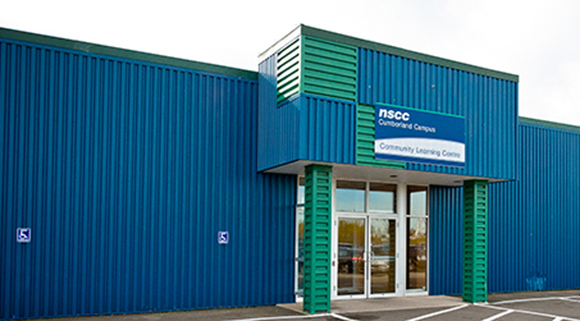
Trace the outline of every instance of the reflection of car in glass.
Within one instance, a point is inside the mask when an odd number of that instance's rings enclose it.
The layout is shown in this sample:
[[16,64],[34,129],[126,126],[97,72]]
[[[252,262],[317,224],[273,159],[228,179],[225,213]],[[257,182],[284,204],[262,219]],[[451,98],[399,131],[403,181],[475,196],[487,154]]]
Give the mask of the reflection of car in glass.
[[351,244],[345,243],[341,243],[338,247],[338,269],[339,273],[352,273],[355,271],[362,272],[364,265],[364,260],[363,256],[364,252],[364,246],[354,246]]
[[424,271],[426,263],[426,243],[420,243],[418,244],[409,244],[408,253],[408,262],[410,271]]
[[389,267],[389,263],[383,260],[373,260],[371,264],[371,273],[375,273],[379,274],[388,272]]

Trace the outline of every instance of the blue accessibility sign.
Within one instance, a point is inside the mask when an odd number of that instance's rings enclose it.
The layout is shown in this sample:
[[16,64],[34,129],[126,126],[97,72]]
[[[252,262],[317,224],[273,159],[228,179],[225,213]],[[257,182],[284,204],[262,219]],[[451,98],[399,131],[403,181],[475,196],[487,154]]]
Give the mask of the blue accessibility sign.
[[226,231],[222,231],[218,232],[218,243],[221,244],[228,244],[229,240],[229,233]]
[[17,228],[17,242],[22,243],[29,243],[31,239],[31,229],[29,228]]

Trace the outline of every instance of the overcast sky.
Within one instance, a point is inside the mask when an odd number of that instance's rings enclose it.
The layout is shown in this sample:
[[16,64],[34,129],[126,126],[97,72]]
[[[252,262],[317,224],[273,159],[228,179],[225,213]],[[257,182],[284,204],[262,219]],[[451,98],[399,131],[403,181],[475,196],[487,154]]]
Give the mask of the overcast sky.
[[456,0],[344,1],[249,1],[121,1],[70,1],[56,0],[48,1],[0,0],[0,27],[13,29],[205,62],[252,70],[257,70],[257,56],[301,23],[310,26],[492,69],[519,75],[519,114],[523,116],[576,125],[580,125],[580,0],[520,1],[503,0],[465,1]]

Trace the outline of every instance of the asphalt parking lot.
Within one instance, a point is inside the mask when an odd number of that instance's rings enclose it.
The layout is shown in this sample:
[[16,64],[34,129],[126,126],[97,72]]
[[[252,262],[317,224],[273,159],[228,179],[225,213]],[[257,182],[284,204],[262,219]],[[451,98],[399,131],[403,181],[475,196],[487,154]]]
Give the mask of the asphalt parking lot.
[[359,300],[332,301],[332,313],[327,313],[311,315],[301,313],[301,303],[252,308],[208,310],[164,313],[105,316],[51,319],[65,321],[72,320],[95,321],[144,321],[159,320],[176,321],[189,320],[272,321],[276,320],[293,321],[311,320],[316,321],[395,321],[399,320],[416,321],[422,320],[437,321],[447,320],[508,321],[520,320],[533,321],[580,321],[580,291],[536,292],[489,295],[488,303],[476,304],[465,304],[457,297],[436,296],[428,297],[413,297]]

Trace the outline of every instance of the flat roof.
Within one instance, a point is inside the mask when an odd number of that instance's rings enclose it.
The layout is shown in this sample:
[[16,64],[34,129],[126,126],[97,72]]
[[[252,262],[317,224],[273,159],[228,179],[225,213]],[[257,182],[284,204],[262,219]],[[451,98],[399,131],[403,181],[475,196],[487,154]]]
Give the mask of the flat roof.
[[519,117],[519,122],[524,124],[533,125],[551,128],[571,131],[580,132],[580,126],[577,126],[566,124],[536,119],[524,117]]
[[153,54],[107,46],[43,35],[21,31],[4,28],[0,28],[0,38],[49,46],[95,54],[111,56],[121,58],[182,68],[214,73],[253,80],[258,80],[258,73],[254,71],[228,67],[207,63]]
[[328,31],[304,25],[301,24],[269,48],[259,55],[260,61],[283,47],[292,39],[300,35],[309,36],[353,46],[394,55],[405,58],[435,65],[477,74],[513,82],[519,82],[519,76],[517,75],[455,61],[392,46]]

